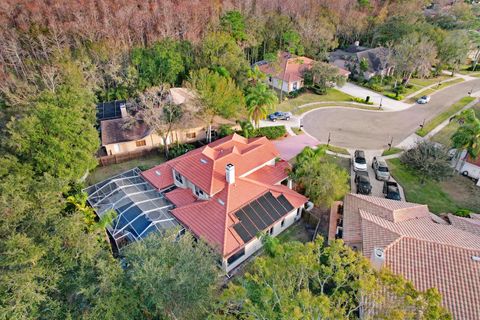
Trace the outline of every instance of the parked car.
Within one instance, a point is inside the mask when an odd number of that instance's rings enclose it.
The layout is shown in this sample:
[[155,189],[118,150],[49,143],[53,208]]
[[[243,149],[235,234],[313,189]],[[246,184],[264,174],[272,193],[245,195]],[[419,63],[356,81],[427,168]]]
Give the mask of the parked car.
[[430,96],[424,96],[420,97],[417,101],[418,104],[425,104],[429,102],[430,100]]
[[372,186],[370,182],[369,176],[367,171],[360,171],[356,172],[354,181],[355,181],[357,193],[358,195],[358,193],[366,195],[370,195],[372,191]]
[[353,167],[354,171],[367,171],[367,164],[364,151],[360,150],[356,150],[353,157]]
[[390,177],[390,174],[389,169],[386,163],[383,159],[375,157],[374,156],[372,163],[372,167],[375,173],[375,177],[377,180],[381,180],[388,181]]
[[274,122],[278,120],[285,120],[289,121],[292,116],[292,113],[290,112],[284,112],[278,111],[268,115],[268,118],[269,120]]
[[397,183],[392,181],[384,181],[383,192],[385,198],[393,200],[399,200],[400,202],[401,198],[400,191]]

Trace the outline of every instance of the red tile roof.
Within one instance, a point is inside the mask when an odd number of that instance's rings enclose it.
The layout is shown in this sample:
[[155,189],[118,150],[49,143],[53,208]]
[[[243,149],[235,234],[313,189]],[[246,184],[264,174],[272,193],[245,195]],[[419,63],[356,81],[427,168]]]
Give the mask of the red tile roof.
[[466,162],[467,162],[474,165],[479,166],[480,166],[480,156],[479,156],[475,159],[474,159],[469,156],[468,156],[466,160]]
[[424,290],[431,287],[436,287],[443,296],[442,304],[451,311],[455,319],[480,319],[480,262],[471,257],[480,256],[480,236],[476,225],[479,220],[450,216],[451,224],[425,211],[425,206],[404,202],[395,201],[393,202],[380,198],[350,194],[346,196],[344,203],[343,237],[345,242],[352,245],[361,245],[363,254],[369,259],[374,248],[384,248],[385,265],[395,272],[403,275],[414,283],[419,290]]
[[[290,167],[286,161],[275,161],[279,154],[272,143],[266,138],[247,139],[235,134],[214,142],[204,147],[195,150],[144,172],[143,176],[158,189],[166,188],[168,182],[174,183],[172,170],[177,171],[189,181],[201,189],[211,197],[207,200],[199,200],[193,201],[187,194],[193,195],[191,189],[177,189],[166,194],[167,198],[177,206],[171,212],[184,226],[219,250],[223,256],[227,257],[237,251],[245,244],[233,227],[238,221],[234,214],[237,210],[265,194],[270,192],[276,197],[283,195],[294,208],[300,207],[307,201],[305,197],[278,183],[287,177],[286,169]],[[227,184],[225,174],[225,166],[230,163],[235,166],[235,183]]]
[[198,200],[197,199],[193,194],[191,189],[188,189],[178,188],[166,193],[165,192],[165,197],[170,201],[177,207],[185,206],[194,202]]
[[264,64],[259,66],[260,71],[266,74],[285,81],[289,82],[303,80],[303,71],[310,69],[314,62],[315,61],[307,57],[299,56],[295,56],[287,52],[283,52],[278,55],[278,63],[274,64],[270,63]]

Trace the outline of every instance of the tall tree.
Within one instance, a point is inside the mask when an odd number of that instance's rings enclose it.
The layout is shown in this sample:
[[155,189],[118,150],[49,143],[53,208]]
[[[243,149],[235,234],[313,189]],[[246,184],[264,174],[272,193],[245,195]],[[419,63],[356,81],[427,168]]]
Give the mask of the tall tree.
[[393,51],[394,49],[393,59],[395,62],[397,72],[399,72],[404,79],[404,83],[407,84],[414,73],[415,73],[420,77],[426,77],[430,75],[432,66],[437,62],[437,51],[434,43],[427,38],[421,36],[417,33],[413,33],[403,37],[399,43],[394,46]]
[[200,112],[204,117],[208,126],[207,142],[211,142],[211,129],[215,116],[220,116],[229,119],[234,118],[244,110],[244,99],[242,91],[236,85],[233,79],[223,76],[217,73],[204,68],[196,71],[191,72],[189,81],[186,84],[187,87],[196,91],[200,105]]
[[[195,242],[192,236],[188,233],[180,237],[176,233],[180,230],[173,230],[165,234],[153,233],[143,240],[133,243],[122,251],[124,257],[125,271],[118,266],[114,267],[116,273],[112,274],[109,270],[104,270],[105,274],[100,275],[101,291],[92,292],[92,300],[95,306],[87,318],[93,319],[104,318],[107,313],[110,319],[201,319],[207,315],[212,303],[220,273],[217,263],[217,257],[208,245],[201,241]],[[114,306],[123,303],[127,305]]]
[[[457,131],[452,135],[451,139],[453,147],[466,151],[466,154],[462,161],[465,162],[468,155],[473,159],[479,158],[480,154],[480,119],[477,118],[475,113],[473,109],[469,109],[464,111],[460,115],[456,116],[456,120],[460,122],[461,124]],[[461,167],[458,172],[462,172]],[[458,160],[456,166],[458,166]],[[458,159],[460,160],[460,155]]]
[[338,68],[327,63],[323,62],[315,62],[310,70],[306,70],[304,73],[305,83],[308,85],[312,85],[317,88],[320,93],[324,94],[329,86],[336,84],[340,86],[344,84],[346,80],[344,76],[340,75]]
[[245,98],[246,104],[247,109],[250,120],[253,120],[258,129],[260,120],[265,118],[276,103],[278,103],[278,99],[276,94],[273,90],[269,89],[267,85],[263,83],[258,83],[254,86],[248,87],[246,90],[246,94]]
[[411,283],[385,269],[378,271],[372,268],[367,260],[358,253],[345,246],[341,240],[332,241],[329,246],[324,246],[322,237],[305,244],[297,242],[290,242],[283,244],[272,242],[265,246],[268,255],[259,257],[254,261],[250,272],[238,280],[231,283],[222,295],[219,303],[218,314],[213,319],[354,319],[361,308],[364,314],[373,314],[383,319],[450,319],[447,312],[440,304],[441,300],[437,289],[429,289],[425,292],[416,291]]
[[452,72],[452,77],[455,72],[457,72],[460,66],[465,63],[467,58],[470,44],[470,42],[466,31],[462,30],[455,30],[447,33],[445,37],[441,43],[438,47],[438,52],[439,64],[448,66]]
[[301,189],[303,189],[306,196],[317,206],[326,207],[330,207],[333,201],[341,199],[349,190],[349,177],[347,172],[334,163],[329,162],[325,156],[325,150],[321,148],[315,151],[307,147],[296,157],[296,161],[291,176]]

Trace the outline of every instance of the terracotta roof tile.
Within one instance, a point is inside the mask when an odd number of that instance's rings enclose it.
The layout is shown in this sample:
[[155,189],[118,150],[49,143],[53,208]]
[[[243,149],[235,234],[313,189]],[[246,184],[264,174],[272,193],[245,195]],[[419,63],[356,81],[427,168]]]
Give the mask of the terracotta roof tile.
[[294,81],[303,80],[303,72],[311,67],[314,61],[309,58],[301,56],[294,56],[287,52],[283,52],[279,54],[278,59],[279,60],[276,67],[271,63],[264,64],[259,66],[260,71],[268,75],[271,75],[279,79],[289,82]]
[[256,171],[246,176],[246,178],[261,182],[268,184],[275,184],[279,183],[288,177],[288,170],[292,168],[287,161],[277,161],[274,166],[267,165]]
[[159,190],[161,190],[174,184],[172,169],[169,163],[164,163],[153,168],[149,170],[141,172],[141,175],[150,182],[153,186]]
[[469,218],[465,218],[453,215],[454,214],[448,214],[448,217],[450,222],[454,227],[473,234],[480,236],[480,220]]
[[197,199],[193,194],[192,190],[188,188],[184,189],[182,188],[178,188],[166,193],[165,192],[165,197],[170,201],[177,207],[181,207],[192,203],[196,201]]

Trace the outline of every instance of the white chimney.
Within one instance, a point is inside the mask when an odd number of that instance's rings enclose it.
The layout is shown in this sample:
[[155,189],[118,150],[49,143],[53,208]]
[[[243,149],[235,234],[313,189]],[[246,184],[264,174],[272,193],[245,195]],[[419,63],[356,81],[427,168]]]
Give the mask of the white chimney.
[[126,103],[125,105],[124,103],[120,105],[121,118],[126,118],[128,117],[128,113],[126,107]]
[[375,247],[372,252],[371,261],[373,267],[378,270],[384,265],[385,261],[384,251],[383,248],[381,248]]
[[233,164],[230,163],[226,165],[226,180],[228,184],[234,184],[235,182],[235,168]]
[[359,41],[355,41],[354,44],[354,45],[358,47],[360,45]]

